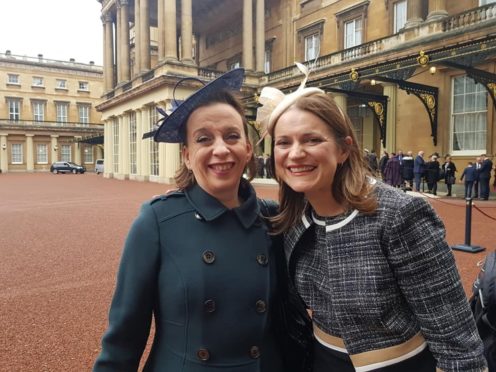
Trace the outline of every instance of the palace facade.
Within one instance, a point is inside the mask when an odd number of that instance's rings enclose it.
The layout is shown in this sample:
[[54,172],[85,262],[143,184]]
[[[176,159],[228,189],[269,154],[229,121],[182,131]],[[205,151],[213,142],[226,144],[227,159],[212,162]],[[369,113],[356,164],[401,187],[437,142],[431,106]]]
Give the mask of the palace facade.
[[83,165],[89,170],[93,169],[96,159],[103,158],[103,126],[100,113],[95,108],[103,93],[103,68],[92,63],[84,64],[71,60],[67,62],[47,59],[40,54],[36,57],[19,56],[7,51],[0,54],[0,172],[9,172],[22,171],[26,172],[49,171],[51,164],[56,161],[71,161]]
[[[105,177],[171,182],[180,162],[179,144],[154,143],[151,139],[141,140],[143,134],[153,129],[158,119],[156,107],[170,110],[174,99],[184,99],[202,85],[191,78],[175,86],[184,77],[194,77],[206,83],[227,70],[243,66],[247,72],[242,92],[250,119],[254,120],[259,90],[269,84],[290,93],[299,85],[302,76],[294,65],[295,61],[303,62],[312,69],[307,86],[317,86],[331,94],[352,119],[361,146],[379,153],[384,150],[450,154],[461,169],[477,155],[496,152],[496,137],[494,126],[496,83],[496,1],[484,0],[449,1],[445,0],[98,0],[102,5],[104,49],[104,92],[98,108],[105,124]],[[270,138],[256,149],[257,153],[270,153]],[[256,142],[258,134],[254,122],[250,137]]]

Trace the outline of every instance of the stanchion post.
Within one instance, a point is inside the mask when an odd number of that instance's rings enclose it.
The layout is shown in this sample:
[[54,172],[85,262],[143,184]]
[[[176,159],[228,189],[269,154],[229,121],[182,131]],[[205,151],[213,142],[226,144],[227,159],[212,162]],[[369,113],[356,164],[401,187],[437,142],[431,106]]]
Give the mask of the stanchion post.
[[465,233],[465,243],[463,244],[455,245],[451,247],[454,250],[459,250],[471,253],[475,253],[480,252],[485,250],[485,248],[478,246],[471,246],[471,235],[472,213],[472,198],[466,198],[466,210]]

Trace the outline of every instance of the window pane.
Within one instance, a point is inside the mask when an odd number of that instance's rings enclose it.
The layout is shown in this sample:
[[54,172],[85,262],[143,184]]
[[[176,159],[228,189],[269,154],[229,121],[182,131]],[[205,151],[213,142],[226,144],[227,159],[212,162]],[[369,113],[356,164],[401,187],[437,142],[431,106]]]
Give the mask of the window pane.
[[45,144],[38,144],[37,147],[37,163],[40,164],[44,164],[48,163],[48,156],[47,145]]
[[[153,137],[150,148],[150,174],[157,176],[159,175],[159,143],[154,141],[153,142]],[[151,106],[149,111],[150,125],[150,130],[153,130],[154,126],[158,119],[157,111],[155,106]]]
[[84,153],[84,163],[93,163],[93,146],[85,146],[83,151]]
[[23,145],[21,144],[12,144],[11,149],[11,154],[12,164],[22,164],[23,162]]
[[399,1],[394,4],[394,33],[400,32],[398,31],[403,28],[406,23],[407,19],[407,2],[408,1],[404,0],[403,1]]
[[135,174],[137,173],[137,169],[136,160],[137,162],[136,153],[136,143],[137,139],[136,124],[136,116],[135,112],[131,112],[129,115],[130,135],[129,147],[130,147],[129,153],[130,161],[130,172],[131,174]]
[[119,124],[117,119],[114,119],[114,121],[112,125],[113,135],[113,162],[114,172],[118,174],[119,168]]
[[71,145],[63,145],[60,147],[61,155],[60,160],[63,161],[69,162],[72,160],[71,157]]

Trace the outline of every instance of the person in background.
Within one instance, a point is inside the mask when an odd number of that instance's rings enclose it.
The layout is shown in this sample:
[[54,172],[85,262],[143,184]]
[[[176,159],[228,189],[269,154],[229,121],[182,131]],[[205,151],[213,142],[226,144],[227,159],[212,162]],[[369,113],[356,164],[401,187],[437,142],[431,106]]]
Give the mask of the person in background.
[[264,88],[260,95],[260,103],[267,108],[257,119],[267,130],[272,139],[276,176],[279,186],[280,213],[272,219],[274,233],[283,233],[290,278],[312,315],[316,340],[314,352],[314,372],[397,371],[434,372],[438,368],[444,371],[480,372],[487,368],[482,345],[456,266],[453,254],[446,241],[443,223],[425,199],[412,196],[374,179],[365,165],[349,118],[329,95],[315,87],[304,88],[305,80],[295,92],[286,95],[272,87]]
[[384,174],[387,163],[389,159],[389,153],[385,150],[383,151],[383,155],[381,158],[379,162],[379,168],[381,175],[382,180],[385,180],[385,174]]
[[447,155],[446,154],[445,161],[442,166],[442,172],[444,175],[444,180],[447,187],[447,196],[452,196],[452,187],[454,183],[455,185],[456,179],[456,175],[454,174],[458,171],[457,170],[455,163],[452,161],[451,156]]
[[413,189],[414,167],[414,160],[412,156],[412,151],[408,151],[406,156],[403,157],[403,159],[401,169],[401,175],[405,189],[406,190],[411,190]]
[[480,157],[476,157],[474,166],[475,170],[474,181],[473,188],[474,192],[473,193],[473,198],[478,200],[479,196],[479,191],[480,187],[479,182],[479,175],[482,162],[482,158]]
[[468,162],[467,166],[464,170],[461,176],[461,181],[464,181],[465,194],[464,195],[465,198],[472,198],[473,183],[475,178],[475,167],[474,167],[472,162]]
[[387,163],[384,173],[385,178],[385,182],[393,187],[399,188],[402,184],[402,180],[400,167],[401,167],[397,154],[392,153],[390,158]]
[[370,168],[373,175],[376,176],[377,176],[378,167],[378,163],[377,154],[374,152],[376,151],[372,149],[369,154],[368,159],[369,168]]
[[258,155],[257,157],[256,155],[257,174],[257,177],[260,178],[264,178],[265,170],[265,160],[263,156],[262,155]]
[[491,173],[493,166],[493,164],[489,157],[485,154],[482,154],[481,157],[482,161],[481,166],[478,173],[480,190],[479,195],[481,200],[488,200],[490,191],[489,188],[489,181],[491,177]]
[[430,160],[426,163],[425,168],[425,176],[428,187],[428,192],[434,195],[437,195],[437,184],[440,178],[440,165],[438,161],[438,157],[435,155],[431,155]]
[[260,207],[252,185],[242,177],[245,169],[249,180],[255,176],[256,169],[252,148],[247,135],[247,123],[242,105],[232,92],[240,89],[245,70],[234,69],[208,84],[191,96],[166,118],[156,131],[145,135],[152,136],[156,142],[182,143],[182,164],[176,176],[178,190],[144,203],[129,232],[124,248],[109,316],[109,325],[102,341],[102,349],[92,371],[137,371],[148,339],[153,318],[155,327],[154,340],[143,370],[167,372],[287,372],[274,327],[278,291],[275,273],[276,260],[266,225],[260,216]]
[[415,191],[420,192],[420,185],[425,172],[425,168],[424,151],[419,151],[414,161],[414,171],[415,187]]

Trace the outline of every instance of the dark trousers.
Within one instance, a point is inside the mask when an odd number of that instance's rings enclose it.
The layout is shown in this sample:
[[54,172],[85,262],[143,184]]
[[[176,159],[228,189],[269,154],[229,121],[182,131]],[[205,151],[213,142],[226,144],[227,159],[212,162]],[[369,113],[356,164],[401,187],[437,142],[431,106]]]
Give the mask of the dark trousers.
[[428,182],[428,189],[433,195],[437,195],[437,182]]
[[473,190],[474,198],[478,198],[479,196],[479,182],[478,180],[474,180],[473,183]]
[[420,192],[420,187],[422,176],[420,173],[414,173],[415,187],[415,191]]
[[481,199],[488,200],[489,196],[489,178],[480,178],[479,182],[480,186],[480,192],[479,196]]
[[472,193],[473,185],[474,181],[465,181],[465,198],[470,198],[472,197]]

